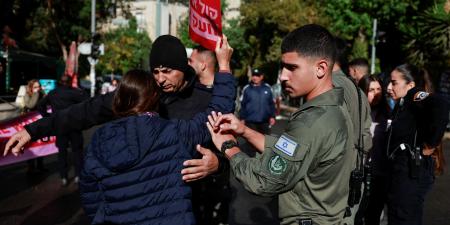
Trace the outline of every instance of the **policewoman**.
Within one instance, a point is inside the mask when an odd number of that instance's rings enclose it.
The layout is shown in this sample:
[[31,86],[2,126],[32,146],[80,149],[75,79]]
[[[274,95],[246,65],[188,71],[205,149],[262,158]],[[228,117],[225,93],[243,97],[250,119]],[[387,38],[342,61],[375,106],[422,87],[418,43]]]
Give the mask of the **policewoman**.
[[426,195],[431,189],[434,179],[434,163],[431,155],[443,137],[448,119],[449,106],[438,96],[431,94],[431,83],[426,72],[408,64],[404,64],[395,68],[391,74],[391,79],[392,91],[390,95],[396,102],[391,121],[388,121],[388,131],[387,154],[389,159],[390,179],[390,186],[388,196],[388,220],[390,225],[418,225],[422,224],[422,220],[424,201]]

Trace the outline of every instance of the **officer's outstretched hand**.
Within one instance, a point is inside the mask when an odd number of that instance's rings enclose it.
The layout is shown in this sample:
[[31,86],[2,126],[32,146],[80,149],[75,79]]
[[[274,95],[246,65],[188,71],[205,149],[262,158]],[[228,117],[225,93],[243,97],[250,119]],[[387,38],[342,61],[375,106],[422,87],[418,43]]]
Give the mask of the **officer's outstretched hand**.
[[10,151],[16,156],[20,153],[25,145],[26,144],[31,140],[31,137],[29,133],[24,129],[16,133],[10,138],[6,144],[4,151],[4,156],[8,154]]
[[219,113],[212,112],[208,117],[209,122],[214,130],[219,130],[219,129],[223,132],[228,132],[238,136],[240,136],[244,134],[247,127],[245,126],[244,122],[243,122],[237,118],[234,114],[226,114],[224,115],[219,112]]
[[189,182],[201,179],[217,171],[219,166],[219,161],[216,155],[210,150],[206,148],[203,148],[199,145],[197,145],[197,151],[202,155],[202,159],[193,159],[184,161],[183,165],[188,168],[184,168],[181,172],[183,174],[182,179],[187,182]]
[[230,66],[231,57],[233,52],[233,48],[229,45],[227,38],[224,34],[222,38],[218,38],[216,45],[215,52],[220,71],[231,71]]

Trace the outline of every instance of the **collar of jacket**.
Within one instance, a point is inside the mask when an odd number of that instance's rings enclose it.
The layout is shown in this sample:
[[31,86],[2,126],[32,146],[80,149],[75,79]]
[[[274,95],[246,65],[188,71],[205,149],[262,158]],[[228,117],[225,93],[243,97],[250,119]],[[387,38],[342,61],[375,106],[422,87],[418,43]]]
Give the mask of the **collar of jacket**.
[[417,88],[418,87],[413,87],[412,89],[408,90],[408,91],[405,97],[403,98],[407,101],[406,102],[410,103],[408,102],[413,102],[415,94],[420,91],[422,91]]
[[160,99],[161,104],[169,104],[177,100],[177,99],[189,97],[194,89],[196,80],[196,76],[195,72],[193,68],[189,66],[188,70],[185,73],[185,80],[187,81],[187,85],[184,88],[177,92],[173,93],[168,93],[162,92]]
[[250,86],[255,87],[261,87],[265,85],[265,82],[262,82],[258,85],[257,85],[252,82],[250,82]]
[[342,76],[347,78],[354,83],[356,83],[356,81],[350,76],[344,73],[344,70],[343,72],[340,68],[340,70],[334,71],[332,72],[332,76]]
[[344,97],[344,92],[343,88],[339,87],[334,87],[334,88],[324,93],[323,93],[302,105],[299,109],[294,115],[298,114],[298,113],[313,107],[322,106],[338,106],[343,105]]
[[212,94],[213,86],[214,85],[205,85],[201,83],[200,82],[198,78],[196,78],[194,84],[194,88],[196,88],[204,91],[211,92]]

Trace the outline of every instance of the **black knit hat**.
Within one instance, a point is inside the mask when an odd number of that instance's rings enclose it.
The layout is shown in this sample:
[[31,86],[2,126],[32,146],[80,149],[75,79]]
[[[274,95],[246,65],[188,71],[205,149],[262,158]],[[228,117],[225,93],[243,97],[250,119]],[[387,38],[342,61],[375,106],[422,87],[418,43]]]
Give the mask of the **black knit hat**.
[[178,38],[170,35],[162,35],[155,40],[152,46],[150,57],[150,65],[152,72],[156,68],[161,67],[165,67],[185,72],[189,69],[187,55],[185,47]]

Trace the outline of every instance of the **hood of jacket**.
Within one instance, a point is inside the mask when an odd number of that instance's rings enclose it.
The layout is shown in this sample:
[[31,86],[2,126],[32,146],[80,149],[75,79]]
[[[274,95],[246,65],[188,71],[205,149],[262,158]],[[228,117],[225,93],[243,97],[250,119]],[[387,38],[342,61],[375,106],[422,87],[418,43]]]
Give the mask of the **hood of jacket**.
[[112,171],[122,171],[132,167],[137,164],[153,149],[152,147],[168,121],[163,120],[158,116],[141,115],[137,116],[132,116],[124,118],[111,122],[100,128],[96,133],[96,139],[97,141],[94,146],[93,153],[105,167]]

